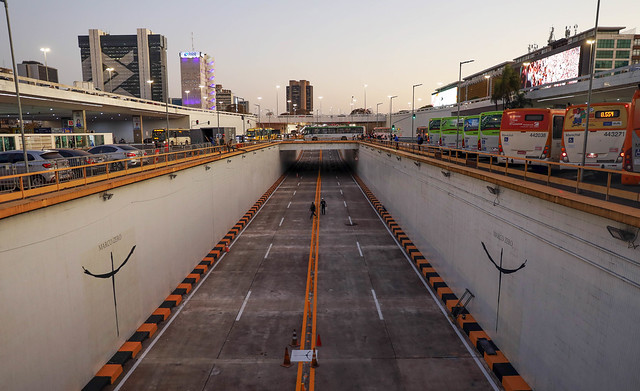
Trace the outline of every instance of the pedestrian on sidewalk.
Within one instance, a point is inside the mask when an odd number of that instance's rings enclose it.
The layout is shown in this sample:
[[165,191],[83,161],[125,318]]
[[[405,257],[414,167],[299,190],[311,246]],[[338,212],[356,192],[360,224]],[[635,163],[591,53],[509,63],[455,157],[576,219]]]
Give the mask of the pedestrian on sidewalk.
[[316,216],[315,212],[316,208],[314,202],[312,202],[309,211],[310,209],[310,213],[311,211],[310,219],[315,216]]
[[326,206],[326,202],[323,197],[321,200],[320,206],[321,204],[321,211],[322,215],[325,215]]

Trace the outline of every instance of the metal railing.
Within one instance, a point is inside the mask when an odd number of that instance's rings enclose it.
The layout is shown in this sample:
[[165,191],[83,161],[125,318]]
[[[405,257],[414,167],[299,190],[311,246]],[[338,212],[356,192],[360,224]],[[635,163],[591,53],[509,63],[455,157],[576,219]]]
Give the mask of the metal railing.
[[[630,186],[622,185],[620,180],[623,174],[640,180],[640,173],[590,167],[584,167],[572,164],[535,159],[501,155],[460,149],[453,149],[413,143],[373,140],[367,140],[363,143],[375,146],[382,146],[413,154],[438,160],[454,165],[460,165],[503,175],[551,187],[582,194],[589,197],[617,203],[635,206],[640,202],[640,186]],[[524,164],[509,164],[510,159],[524,161]],[[498,158],[507,160],[503,163],[498,163]],[[580,175],[583,170],[585,175]]]
[[223,158],[229,153],[241,151],[246,147],[272,143],[270,140],[265,142],[258,142],[235,144],[230,149],[226,146],[214,146],[210,144],[190,145],[180,150],[164,152],[159,149],[149,150],[146,155],[137,157],[129,157],[125,159],[111,160],[108,154],[76,157],[64,159],[68,162],[68,167],[46,170],[47,176],[53,179],[44,181],[37,179],[44,172],[19,173],[15,164],[0,164],[0,203],[63,190],[157,169],[200,159],[210,159]]

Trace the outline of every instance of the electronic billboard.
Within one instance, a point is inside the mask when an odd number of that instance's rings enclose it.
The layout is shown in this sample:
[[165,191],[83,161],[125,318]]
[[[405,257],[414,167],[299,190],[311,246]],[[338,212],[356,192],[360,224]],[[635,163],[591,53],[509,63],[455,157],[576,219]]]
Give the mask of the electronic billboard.
[[579,75],[580,51],[580,46],[531,62],[527,65],[522,66],[521,80],[524,87],[533,87],[563,81],[568,79],[577,78]]
[[457,86],[449,89],[445,90],[432,94],[431,98],[431,102],[432,106],[436,107],[440,106],[453,105],[457,103]]

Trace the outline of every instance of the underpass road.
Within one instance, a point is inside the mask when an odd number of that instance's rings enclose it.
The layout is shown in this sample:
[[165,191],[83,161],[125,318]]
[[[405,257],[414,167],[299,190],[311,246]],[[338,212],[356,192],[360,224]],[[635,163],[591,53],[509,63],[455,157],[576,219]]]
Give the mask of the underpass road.
[[[437,305],[340,160],[337,151],[324,151],[322,157],[322,195],[327,203],[327,215],[320,215],[317,327],[323,345],[318,348],[318,362],[313,387],[317,390],[489,390],[492,386],[449,324]],[[211,272],[169,326],[163,325],[162,334],[151,342],[153,346],[132,362],[140,360],[136,368],[108,389],[137,390],[295,390],[297,364],[290,368],[281,367],[285,348],[291,343],[293,329],[301,336],[312,224],[309,208],[315,194],[320,152],[306,151],[299,163]],[[130,371],[133,364],[129,363],[124,369]]]

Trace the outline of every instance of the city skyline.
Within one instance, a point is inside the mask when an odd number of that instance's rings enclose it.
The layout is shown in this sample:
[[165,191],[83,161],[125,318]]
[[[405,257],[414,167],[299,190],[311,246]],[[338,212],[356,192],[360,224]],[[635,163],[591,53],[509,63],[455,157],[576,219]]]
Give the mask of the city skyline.
[[[100,12],[84,13],[78,18],[68,10],[82,10],[86,3],[75,0],[63,0],[59,2],[37,2],[39,13],[33,14],[34,2],[10,2],[9,8],[17,64],[29,60],[44,62],[40,48],[50,48],[47,56],[48,65],[58,69],[60,82],[67,85],[82,79],[80,55],[76,40],[94,27],[115,35],[135,33],[137,28],[146,28],[167,38],[169,97],[181,97],[179,52],[193,49],[207,53],[216,58],[216,82],[232,90],[234,94],[254,103],[261,97],[262,111],[284,111],[286,98],[285,88],[290,80],[308,80],[314,87],[314,107],[326,114],[347,114],[353,108],[364,107],[365,93],[367,106],[373,111],[389,112],[389,95],[399,96],[393,102],[393,111],[411,108],[412,85],[423,84],[415,90],[415,108],[431,103],[431,95],[438,87],[457,81],[459,61],[476,60],[462,67],[463,77],[526,53],[529,45],[545,46],[551,26],[555,29],[555,40],[564,37],[565,25],[578,32],[592,28],[595,21],[596,0],[589,2],[570,1],[560,4],[550,1],[538,1],[535,8],[525,3],[506,6],[496,0],[485,2],[481,8],[470,2],[468,7],[428,2],[407,1],[390,8],[383,4],[359,1],[346,3],[332,0],[302,7],[294,1],[253,2],[215,6],[189,0],[179,3],[159,1],[152,12],[145,5],[116,0],[109,3]],[[604,27],[623,26],[629,29],[636,28],[634,17],[640,13],[640,3],[628,0],[601,4],[599,25]],[[11,68],[6,19],[2,18],[3,43],[0,47],[3,67]],[[454,14],[460,22],[457,27],[453,21]],[[215,15],[209,19],[200,15]]]

